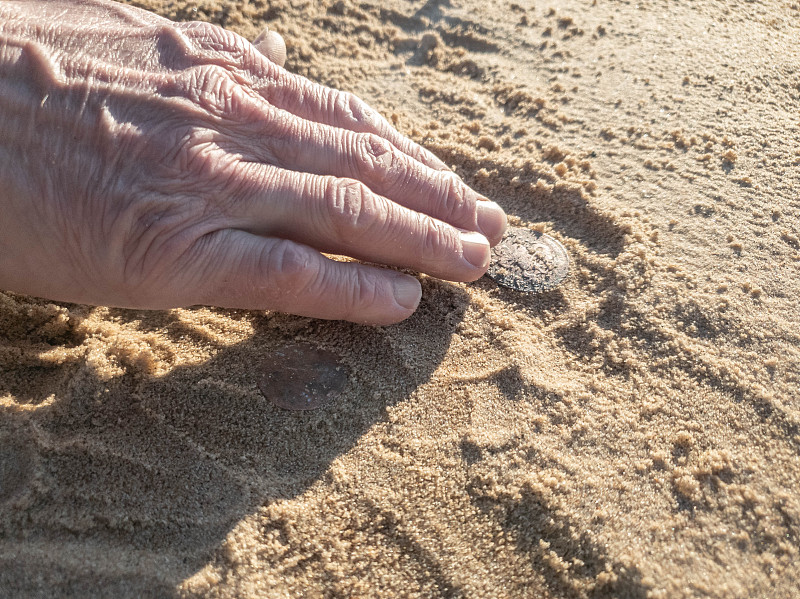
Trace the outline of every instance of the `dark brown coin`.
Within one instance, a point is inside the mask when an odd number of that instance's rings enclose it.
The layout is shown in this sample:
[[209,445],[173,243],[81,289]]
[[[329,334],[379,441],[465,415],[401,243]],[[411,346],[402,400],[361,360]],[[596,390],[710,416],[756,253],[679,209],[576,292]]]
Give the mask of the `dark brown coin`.
[[262,374],[258,385],[263,394],[278,407],[289,410],[313,410],[324,406],[337,397],[344,388],[349,376],[349,370],[340,363],[338,356],[332,352],[318,348],[306,343],[300,343],[275,350],[262,364]]
[[569,256],[562,244],[550,236],[525,228],[509,228],[503,239],[492,251],[492,262],[486,274],[500,285],[522,292],[539,293],[551,290],[563,282],[569,271]]

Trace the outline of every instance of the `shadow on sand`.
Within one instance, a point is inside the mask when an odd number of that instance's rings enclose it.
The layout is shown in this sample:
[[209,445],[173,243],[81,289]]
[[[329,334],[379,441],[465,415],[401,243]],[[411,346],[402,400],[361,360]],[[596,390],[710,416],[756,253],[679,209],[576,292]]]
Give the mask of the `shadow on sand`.
[[[430,378],[444,356],[468,303],[462,287],[425,279],[424,301],[412,319],[393,327],[377,328],[276,315],[238,314],[251,323],[255,333],[243,343],[215,348],[211,358],[193,365],[177,367],[160,377],[131,371],[108,381],[100,380],[86,364],[88,357],[56,369],[30,362],[0,376],[0,395],[13,398],[0,406],[0,589],[17,589],[29,597],[56,589],[63,595],[89,588],[121,591],[118,596],[173,594],[176,586],[204,566],[232,528],[245,517],[270,502],[298,496],[323,475],[334,458],[349,450],[370,427],[385,417],[387,407],[403,401]],[[352,376],[335,404],[314,412],[288,412],[275,407],[257,391],[258,361],[272,351],[300,340],[340,353]],[[134,322],[139,332],[166,331],[173,341],[183,338],[193,347],[204,341],[203,330],[192,330],[170,314],[117,310],[113,315],[121,322]],[[50,394],[25,393],[18,382],[42,377]],[[53,559],[46,561],[34,557],[43,547]],[[139,568],[140,560],[152,561],[157,567]],[[25,342],[0,340],[8,347]],[[142,577],[141,571],[153,571],[153,578]]]

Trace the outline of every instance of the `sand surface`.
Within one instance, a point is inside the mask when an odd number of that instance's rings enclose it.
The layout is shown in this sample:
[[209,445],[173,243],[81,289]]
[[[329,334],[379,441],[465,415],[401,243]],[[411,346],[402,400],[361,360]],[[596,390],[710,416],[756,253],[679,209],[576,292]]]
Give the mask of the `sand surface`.
[[[461,0],[140,1],[136,4],[177,19],[210,19],[253,39],[265,23],[287,37],[290,69],[327,84],[354,91],[392,118],[400,130],[438,153],[472,185],[502,205],[515,223],[548,232],[568,247],[574,268],[563,288],[538,296],[518,295],[485,279],[467,286],[423,278],[424,298],[417,315],[396,327],[372,328],[279,315],[200,308],[155,313],[66,305],[0,293],[0,597],[34,597],[797,597],[800,593],[800,200],[800,4],[786,0],[757,2],[564,0],[557,2]],[[318,412],[296,413],[277,410],[257,389],[258,367],[266,355],[299,340],[338,354],[351,375],[336,405]]]

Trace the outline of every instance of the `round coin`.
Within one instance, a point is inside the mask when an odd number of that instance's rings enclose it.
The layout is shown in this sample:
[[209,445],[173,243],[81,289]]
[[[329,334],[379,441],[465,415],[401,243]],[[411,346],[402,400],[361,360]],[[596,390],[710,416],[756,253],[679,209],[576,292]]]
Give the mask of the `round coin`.
[[349,370],[339,362],[338,355],[306,343],[300,343],[276,349],[262,363],[260,379],[258,385],[262,393],[278,407],[289,410],[313,410],[323,407],[337,397],[344,388],[349,376]]
[[486,274],[500,285],[522,292],[539,293],[551,290],[563,282],[569,271],[569,256],[562,244],[550,236],[525,228],[516,227],[508,229],[503,239],[492,251],[492,262]]

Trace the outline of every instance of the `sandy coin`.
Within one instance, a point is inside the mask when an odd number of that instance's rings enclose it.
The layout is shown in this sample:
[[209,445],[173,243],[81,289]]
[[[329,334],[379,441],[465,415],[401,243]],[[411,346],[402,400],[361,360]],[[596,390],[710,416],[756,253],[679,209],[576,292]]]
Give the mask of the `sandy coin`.
[[562,244],[550,236],[525,228],[509,228],[503,239],[492,251],[492,262],[486,274],[500,285],[522,292],[540,293],[551,290],[563,282],[569,271],[569,256]]
[[300,343],[277,349],[262,363],[261,376],[258,385],[262,393],[278,407],[289,410],[313,410],[323,407],[337,397],[343,389],[348,379],[349,373],[348,369],[340,363],[338,356],[332,352],[315,347],[310,344]]

